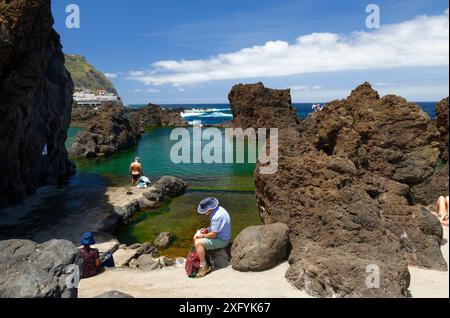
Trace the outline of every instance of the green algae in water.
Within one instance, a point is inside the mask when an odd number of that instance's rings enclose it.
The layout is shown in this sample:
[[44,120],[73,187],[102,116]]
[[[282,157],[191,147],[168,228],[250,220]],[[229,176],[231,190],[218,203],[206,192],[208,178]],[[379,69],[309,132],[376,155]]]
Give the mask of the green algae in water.
[[169,231],[174,237],[171,246],[162,252],[169,257],[185,257],[190,248],[193,246],[193,236],[198,229],[209,225],[209,217],[197,214],[197,207],[199,202],[204,198],[210,196],[214,196],[219,200],[221,205],[229,212],[232,222],[232,240],[236,237],[242,229],[251,225],[261,224],[256,204],[255,196],[253,192],[232,191],[190,191],[182,196],[172,199],[170,203],[158,209],[146,212],[142,212],[135,215],[130,221],[129,225],[124,225],[115,233],[120,242],[129,244],[137,242],[153,242],[156,237],[162,232]]
[[[170,158],[170,149],[177,141],[170,141],[171,128],[148,129],[139,142],[137,147],[119,153],[107,158],[76,161],[78,170],[85,173],[100,174],[108,179],[113,186],[122,186],[129,185],[129,166],[136,156],[140,156],[145,174],[154,182],[164,175],[169,175],[181,178],[189,183],[188,192],[182,196],[167,201],[163,207],[150,211],[146,211],[135,214],[126,225],[121,225],[116,234],[120,242],[129,244],[139,242],[153,242],[159,233],[167,231],[172,233],[174,237],[171,247],[162,253],[172,257],[185,256],[192,245],[192,237],[196,230],[208,225],[208,218],[196,213],[198,203],[205,197],[213,196],[218,198],[222,206],[228,210],[232,219],[232,232],[233,238],[245,227],[261,223],[258,212],[254,192],[253,172],[256,164],[174,164]],[[71,128],[69,130],[68,147],[72,143],[79,129]]]

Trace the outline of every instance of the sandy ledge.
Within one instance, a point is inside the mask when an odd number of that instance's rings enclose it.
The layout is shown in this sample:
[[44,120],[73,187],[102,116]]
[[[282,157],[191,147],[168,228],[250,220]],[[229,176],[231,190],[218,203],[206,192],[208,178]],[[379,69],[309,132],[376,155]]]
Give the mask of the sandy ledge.
[[[91,298],[108,291],[115,290],[140,298],[158,298],[162,297],[177,298],[268,298],[310,298],[308,294],[293,287],[284,277],[289,266],[286,262],[271,270],[257,273],[242,273],[234,270],[230,267],[216,271],[202,279],[191,279],[186,276],[183,268],[164,269],[157,271],[146,272],[129,269],[120,269],[108,270],[98,276],[80,281],[79,298]],[[410,267],[411,277],[410,293],[413,298],[434,297],[449,298],[449,272],[440,272]],[[449,248],[448,244],[449,234],[448,226],[444,230],[444,243],[442,251],[447,262],[449,261]]]

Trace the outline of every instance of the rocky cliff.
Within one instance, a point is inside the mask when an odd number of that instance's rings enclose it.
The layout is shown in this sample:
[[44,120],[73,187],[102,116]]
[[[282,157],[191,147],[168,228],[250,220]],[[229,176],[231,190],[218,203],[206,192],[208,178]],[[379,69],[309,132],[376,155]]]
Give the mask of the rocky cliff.
[[229,95],[229,99],[233,116],[233,127],[245,129],[250,127],[257,128],[279,128],[294,127],[298,126],[299,122],[297,118],[296,113],[291,101],[290,90],[277,90],[265,88],[262,83],[245,85],[240,84],[233,87]]
[[[409,285],[408,263],[445,271],[447,266],[440,250],[443,232],[439,221],[420,205],[413,205],[410,187],[420,183],[433,174],[439,155],[439,134],[427,115],[416,106],[399,97],[393,96],[380,97],[366,82],[354,90],[347,99],[329,103],[322,112],[312,115],[299,127],[294,127],[289,120],[288,125],[280,127],[279,146],[279,169],[274,175],[261,175],[258,162],[255,172],[256,194],[261,216],[265,223],[286,223],[290,229],[290,238],[293,248],[290,258],[291,267],[286,275],[293,284],[313,295],[324,297],[403,297]],[[286,117],[262,120],[258,114],[254,119],[258,126],[271,127],[271,123],[286,123]],[[380,283],[378,288],[371,288],[366,284],[369,274],[373,270],[380,273]],[[256,104],[253,99],[246,101],[244,96],[252,97],[251,93],[236,99],[243,105]],[[236,122],[246,121],[252,127],[252,117],[240,119],[238,112]],[[282,103],[287,99],[283,98],[278,102]]]
[[0,176],[0,204],[19,201],[42,185],[57,183],[73,172],[74,166],[68,159],[67,152],[64,145],[71,112],[73,84],[70,76],[64,66],[64,58],[58,34],[52,29],[53,21],[49,0],[16,0],[10,1],[0,0]]
[[449,164],[448,159],[449,137],[449,97],[439,102],[436,106],[436,126],[439,136],[439,151],[440,149],[439,161],[435,168],[435,170],[433,174],[422,182],[412,187],[412,191],[415,201],[422,204],[435,206],[438,196],[449,196]]
[[127,149],[137,145],[141,132],[138,124],[130,122],[121,107],[114,104],[106,104],[96,110],[93,116],[85,126],[85,129],[76,136],[76,139],[69,151],[71,156],[78,158],[91,158],[108,156],[119,151]]
[[65,65],[71,76],[74,82],[76,89],[83,90],[90,90],[94,92],[98,90],[104,90],[109,93],[116,95],[118,95],[117,91],[114,86],[108,78],[100,71],[90,64],[84,56],[78,55],[65,55]]
[[436,107],[436,114],[437,116],[436,125],[440,135],[440,142],[441,158],[444,163],[448,163],[449,155],[449,96],[439,102]]
[[153,104],[148,104],[147,106],[139,109],[128,109],[130,121],[137,122],[142,128],[153,127],[183,127],[189,125],[181,116],[182,109],[164,109],[157,105]]

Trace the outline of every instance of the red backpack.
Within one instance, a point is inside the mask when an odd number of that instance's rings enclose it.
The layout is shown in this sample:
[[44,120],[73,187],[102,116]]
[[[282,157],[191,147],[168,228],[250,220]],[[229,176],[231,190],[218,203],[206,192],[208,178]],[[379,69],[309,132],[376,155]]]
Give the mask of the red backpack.
[[185,270],[187,275],[191,278],[195,278],[200,268],[200,260],[195,248],[193,248],[189,253],[187,256],[185,266]]

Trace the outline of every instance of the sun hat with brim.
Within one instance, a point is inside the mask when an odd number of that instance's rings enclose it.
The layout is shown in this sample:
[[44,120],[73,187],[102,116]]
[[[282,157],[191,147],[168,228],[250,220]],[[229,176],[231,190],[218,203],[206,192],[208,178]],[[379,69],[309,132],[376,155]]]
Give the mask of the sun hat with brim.
[[93,232],[87,232],[83,234],[80,240],[80,244],[83,245],[94,245],[95,243],[94,237],[92,233]]
[[198,207],[198,210],[197,210],[199,214],[206,214],[208,210],[212,209],[216,209],[219,205],[219,201],[215,198],[211,197],[212,198],[207,198],[201,201]]

